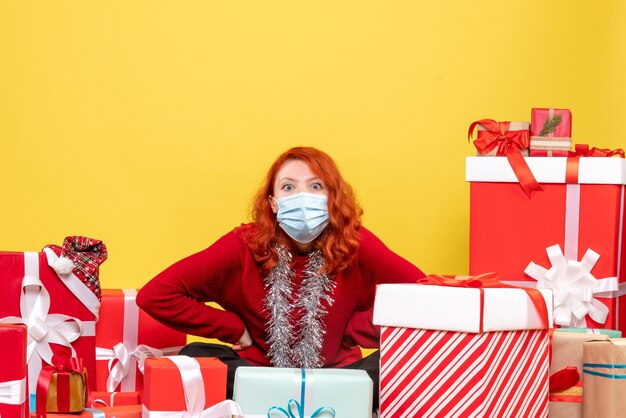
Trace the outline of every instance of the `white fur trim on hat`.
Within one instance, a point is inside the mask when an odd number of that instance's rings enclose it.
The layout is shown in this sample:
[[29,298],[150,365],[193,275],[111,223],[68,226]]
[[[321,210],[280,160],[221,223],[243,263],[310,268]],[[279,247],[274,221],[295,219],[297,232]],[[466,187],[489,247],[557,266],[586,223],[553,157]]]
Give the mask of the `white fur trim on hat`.
[[67,274],[72,272],[72,271],[75,267],[75,265],[71,259],[62,256],[54,263],[53,268],[58,274]]

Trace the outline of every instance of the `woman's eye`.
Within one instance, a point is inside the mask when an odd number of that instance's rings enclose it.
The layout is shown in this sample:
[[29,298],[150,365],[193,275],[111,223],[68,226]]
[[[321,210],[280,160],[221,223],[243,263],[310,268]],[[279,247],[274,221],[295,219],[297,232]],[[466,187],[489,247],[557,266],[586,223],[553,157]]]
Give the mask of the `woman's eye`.
[[318,183],[314,183],[311,185],[311,189],[314,190],[322,190],[323,188],[322,184]]
[[290,191],[294,189],[294,186],[290,184],[286,184],[282,186],[281,189],[285,191]]

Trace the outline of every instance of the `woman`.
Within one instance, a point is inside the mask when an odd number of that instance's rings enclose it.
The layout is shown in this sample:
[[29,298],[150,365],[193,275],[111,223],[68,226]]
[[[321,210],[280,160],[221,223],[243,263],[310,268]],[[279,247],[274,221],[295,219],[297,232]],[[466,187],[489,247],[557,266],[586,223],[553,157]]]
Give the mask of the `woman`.
[[[265,183],[253,201],[253,223],[241,225],[221,238],[210,247],[176,263],[151,280],[139,293],[137,300],[139,306],[158,320],[185,333],[218,339],[233,346],[197,343],[186,346],[180,354],[218,357],[228,365],[228,396],[232,397],[235,368],[241,365],[318,368],[323,367],[361,368],[367,371],[375,382],[373,403],[377,404],[378,382],[378,353],[362,360],[360,347],[378,348],[379,330],[372,322],[372,311],[376,284],[391,282],[413,282],[424,276],[419,269],[387,248],[379,239],[361,225],[362,210],[357,204],[351,187],[344,181],[332,159],[322,151],[307,147],[297,147],[282,153],[270,168]],[[224,310],[206,306],[207,301],[217,302]]]

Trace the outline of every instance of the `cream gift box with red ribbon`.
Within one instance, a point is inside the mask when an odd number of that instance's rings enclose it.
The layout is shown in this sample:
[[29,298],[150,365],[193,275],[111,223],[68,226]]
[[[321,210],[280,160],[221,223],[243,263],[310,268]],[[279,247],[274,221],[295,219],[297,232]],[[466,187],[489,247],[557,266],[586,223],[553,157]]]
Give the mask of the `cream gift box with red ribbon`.
[[3,418],[24,418],[28,417],[29,408],[26,399],[27,368],[26,364],[27,340],[28,331],[25,325],[0,324],[0,416]]
[[224,418],[243,415],[238,404],[230,400],[225,400],[226,392],[226,380],[227,366],[215,358],[195,358],[184,356],[169,356],[156,359],[147,359],[145,366],[145,377],[143,395],[143,418]]
[[529,167],[543,190],[534,192],[531,199],[523,193],[506,159],[501,157],[467,157],[466,178],[470,183],[470,275],[490,270],[500,273],[503,280],[515,281],[523,285],[551,288],[555,294],[555,323],[560,326],[596,328],[626,329],[626,310],[617,308],[626,274],[621,268],[626,259],[622,243],[625,230],[624,219],[624,185],[626,181],[626,161],[622,158],[584,157],[575,158],[555,157],[551,158],[533,157],[526,158]]
[[73,356],[81,358],[88,370],[93,371],[89,374],[91,383],[95,385],[95,322],[98,318],[100,302],[91,290],[71,272],[57,272],[50,266],[55,266],[59,258],[51,249],[47,248],[42,252],[0,252],[0,283],[2,287],[0,294],[0,323],[22,323],[28,326],[28,344],[27,348],[29,393],[35,393],[37,381],[42,365],[51,363],[53,355],[58,348],[70,349]]
[[381,326],[380,401],[380,418],[431,416],[521,416],[546,417],[548,409],[549,334],[548,326],[552,323],[552,293],[548,290],[528,289],[543,302],[541,313],[525,290],[514,288],[467,288],[413,284],[384,284],[377,287],[374,308],[374,323]]
[[137,289],[102,289],[101,318],[96,327],[96,371],[97,375],[96,390],[109,392],[120,391],[125,392],[142,391],[144,362],[148,358],[158,357],[177,354],[186,343],[186,334],[174,330],[158,322],[138,307],[136,303]]

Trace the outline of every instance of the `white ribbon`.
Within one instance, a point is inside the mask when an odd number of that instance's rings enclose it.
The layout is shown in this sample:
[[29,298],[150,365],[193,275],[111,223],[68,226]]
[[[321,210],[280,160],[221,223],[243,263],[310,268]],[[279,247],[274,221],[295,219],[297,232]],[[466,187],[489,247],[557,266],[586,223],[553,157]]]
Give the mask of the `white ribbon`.
[[142,414],[143,418],[222,418],[232,416],[243,416],[241,409],[237,403],[231,400],[224,401],[205,409],[205,386],[201,372],[200,366],[195,358],[184,356],[167,356],[175,365],[178,369],[182,380],[186,411],[154,411],[148,410],[144,404]]
[[38,376],[42,366],[42,361],[51,364],[53,352],[50,346],[51,343],[62,345],[70,348],[73,356],[77,355],[71,344],[83,334],[83,323],[78,319],[62,314],[49,314],[50,296],[39,277],[39,254],[26,252],[24,258],[25,275],[22,282],[20,302],[20,317],[11,316],[2,318],[0,322],[25,324],[28,328],[27,358],[29,374],[29,392],[35,393]]
[[526,274],[536,280],[538,289],[552,289],[554,296],[554,309],[555,323],[559,325],[580,328],[586,328],[585,316],[589,315],[592,320],[599,323],[605,323],[609,312],[608,307],[593,297],[597,293],[618,291],[617,277],[612,277],[597,279],[592,275],[591,271],[599,258],[599,254],[589,248],[580,262],[565,257],[559,245],[554,245],[546,249],[549,258],[552,266],[549,270],[532,262],[525,269]]
[[[182,346],[170,347],[163,349],[158,349],[145,345],[139,345],[130,351],[121,341],[111,349],[107,349],[100,347],[96,347],[96,360],[108,360],[108,367],[109,375],[107,379],[106,388],[107,392],[114,392],[118,385],[122,382],[122,392],[133,391],[135,387],[136,374],[130,372],[138,369],[143,375],[145,359],[150,358],[158,358],[166,355],[177,354],[182,348]],[[132,390],[128,390],[123,386],[132,386]]]
[[61,280],[61,281],[94,316],[97,322],[99,315],[100,301],[92,291],[79,279],[71,272],[67,272],[57,267],[60,259],[51,248],[45,248],[44,251],[49,266],[53,268]]
[[0,382],[0,404],[20,405],[24,403],[26,399],[26,377],[25,379],[2,382]]
[[108,368],[109,374],[106,384],[107,392],[113,392],[121,382],[121,391],[127,392],[136,390],[136,372],[137,368],[143,374],[145,359],[177,354],[183,346],[170,347],[158,349],[145,345],[138,345],[138,331],[139,309],[136,303],[137,289],[123,289],[124,300],[123,340],[112,348],[96,347],[96,360],[108,360]]

